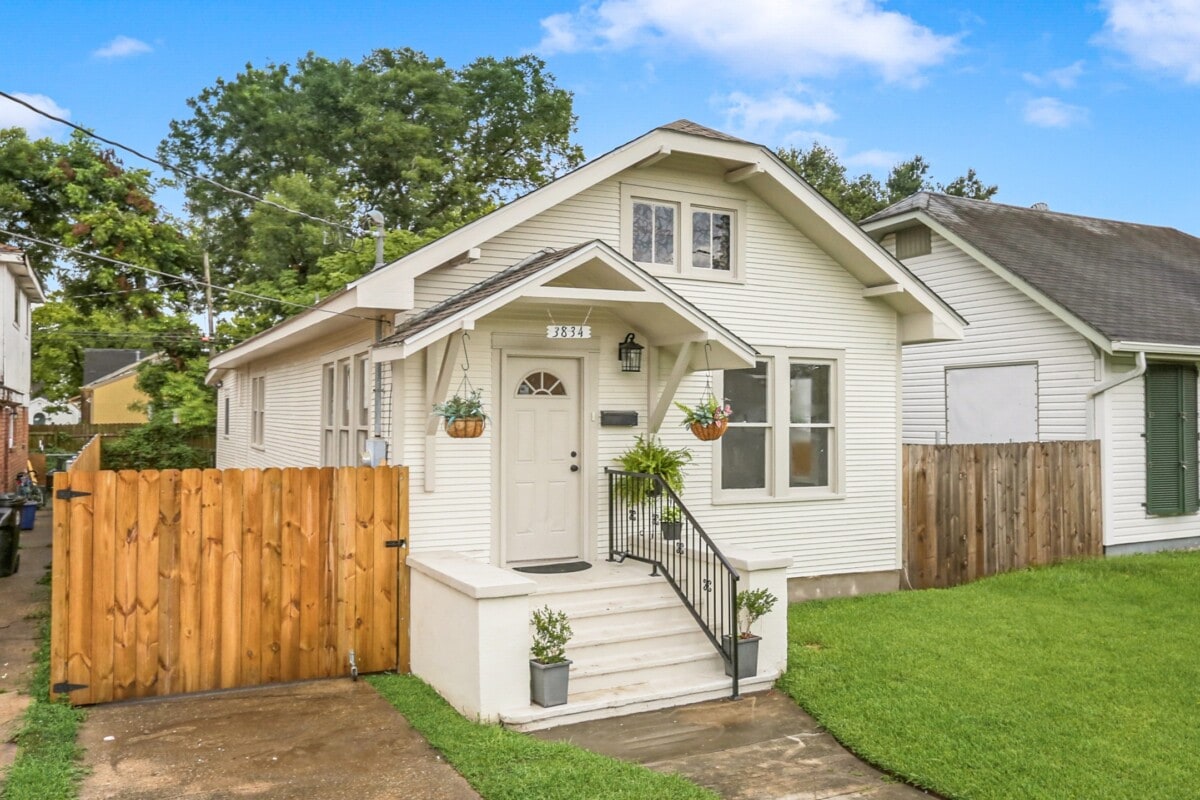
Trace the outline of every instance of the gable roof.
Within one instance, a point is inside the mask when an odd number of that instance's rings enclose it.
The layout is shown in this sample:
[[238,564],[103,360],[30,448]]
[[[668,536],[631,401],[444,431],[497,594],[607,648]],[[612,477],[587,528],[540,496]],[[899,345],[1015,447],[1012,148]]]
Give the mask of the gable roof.
[[478,319],[534,292],[534,296],[551,304],[555,301],[546,292],[588,291],[566,286],[549,286],[550,282],[566,276],[576,269],[597,264],[632,288],[620,290],[590,290],[598,305],[607,305],[620,316],[623,305],[638,311],[635,328],[664,344],[681,344],[685,341],[704,340],[713,346],[707,357],[698,351],[690,362],[691,368],[736,368],[753,366],[757,352],[754,348],[639,266],[602,241],[591,240],[563,249],[541,251],[400,323],[389,336],[376,343],[374,360],[406,358],[450,333],[471,328]]
[[1200,348],[1200,239],[1172,228],[1108,220],[923,192],[912,196],[862,221],[864,228],[877,235],[918,223],[927,224],[964,250],[1018,278],[1018,288],[1031,288],[1051,302],[1100,335],[1109,349],[1124,349],[1116,343],[1158,344]]
[[[160,353],[154,353],[125,364],[105,374],[99,376],[81,385],[80,389],[94,389],[132,375],[136,375],[143,364],[149,362],[162,360],[165,356]],[[139,352],[137,351],[125,351],[129,352]]]
[[808,184],[769,149],[685,120],[679,120],[651,131],[518,198],[403,257],[370,272],[323,302],[212,358],[210,367],[223,369],[300,341],[316,339],[336,325],[347,325],[356,312],[385,313],[413,310],[415,278],[433,270],[470,261],[487,241],[619,173],[678,155],[701,156],[723,167],[726,181],[744,183],[873,293],[868,295],[893,308],[901,318],[901,337],[906,343],[961,338],[962,318],[891,255]]

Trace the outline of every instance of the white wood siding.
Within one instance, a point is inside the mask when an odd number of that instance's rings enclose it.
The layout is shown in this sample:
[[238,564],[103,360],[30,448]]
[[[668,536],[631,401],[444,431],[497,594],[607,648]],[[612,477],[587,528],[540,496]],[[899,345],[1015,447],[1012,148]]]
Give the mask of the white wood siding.
[[[1145,421],[1144,417],[1145,397],[1144,381],[1139,378],[1117,386],[1105,393],[1102,407],[1104,440],[1103,449],[1103,462],[1105,466],[1105,545],[1123,545],[1200,536],[1200,515],[1164,516],[1148,515],[1144,506],[1146,495]],[[1110,375],[1133,369],[1133,359],[1124,359],[1112,365]]]
[[[945,368],[1022,363],[1038,364],[1038,440],[1076,440],[1089,438],[1087,391],[1098,381],[1096,355],[1082,336],[979,262],[934,232],[931,254],[906,260],[905,265],[968,321],[963,341],[910,345],[903,348],[904,441],[911,443],[930,444],[946,441]],[[894,252],[894,235],[887,236],[883,245]]]

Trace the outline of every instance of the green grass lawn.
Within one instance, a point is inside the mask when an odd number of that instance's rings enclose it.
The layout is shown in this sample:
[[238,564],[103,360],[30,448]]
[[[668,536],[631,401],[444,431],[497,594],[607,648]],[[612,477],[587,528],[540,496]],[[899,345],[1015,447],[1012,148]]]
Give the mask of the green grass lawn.
[[716,796],[681,777],[657,773],[641,766],[602,756],[565,743],[547,742],[492,725],[477,724],[465,719],[426,684],[414,676],[380,675],[367,677],[368,681],[407,718],[410,724],[459,771],[485,800],[609,800],[647,800],[716,800]]
[[801,604],[789,608],[789,669],[779,685],[845,744],[867,760],[917,785],[954,798],[1200,798],[1200,553],[1192,551],[1081,562],[999,576],[962,587]]

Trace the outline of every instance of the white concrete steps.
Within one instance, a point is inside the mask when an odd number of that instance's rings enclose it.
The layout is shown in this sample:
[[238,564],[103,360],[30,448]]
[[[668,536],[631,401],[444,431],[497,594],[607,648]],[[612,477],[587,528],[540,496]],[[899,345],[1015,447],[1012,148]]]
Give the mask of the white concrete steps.
[[[568,704],[548,709],[532,705],[500,713],[502,723],[518,730],[530,730],[720,698],[731,695],[731,679],[724,675],[724,661],[664,577],[650,577],[647,566],[628,562],[623,565],[599,564],[588,574],[537,576],[539,588],[531,600],[532,607],[548,606],[568,613],[574,634],[566,650],[571,662]],[[779,674],[773,671],[742,682],[741,693],[769,689]]]

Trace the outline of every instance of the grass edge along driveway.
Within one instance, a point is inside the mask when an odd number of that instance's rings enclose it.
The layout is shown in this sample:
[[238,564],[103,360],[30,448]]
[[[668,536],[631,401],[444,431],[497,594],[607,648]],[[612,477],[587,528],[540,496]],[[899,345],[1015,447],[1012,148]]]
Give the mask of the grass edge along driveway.
[[854,753],[905,780],[951,798],[1200,798],[1200,552],[1176,552],[1076,562],[1006,574],[961,587],[797,604],[789,609],[789,668],[778,684]]
[[385,674],[366,677],[373,687],[408,719],[409,723],[458,770],[485,800],[577,800],[581,798],[611,799],[714,800],[717,796],[681,777],[654,772],[641,766],[607,757],[564,743],[547,742],[493,725],[473,723],[462,716],[422,680],[410,675]]

